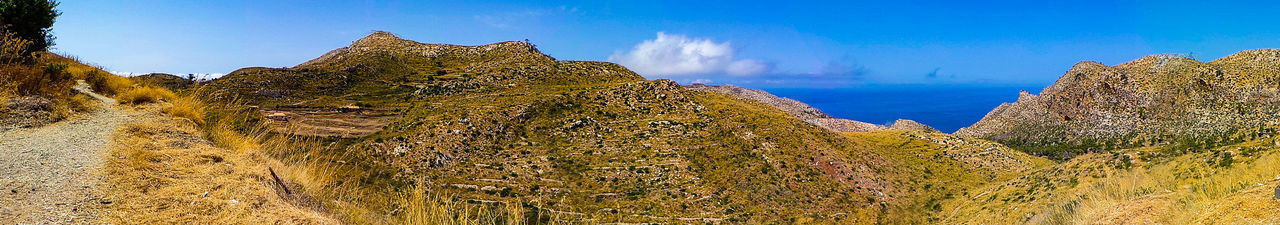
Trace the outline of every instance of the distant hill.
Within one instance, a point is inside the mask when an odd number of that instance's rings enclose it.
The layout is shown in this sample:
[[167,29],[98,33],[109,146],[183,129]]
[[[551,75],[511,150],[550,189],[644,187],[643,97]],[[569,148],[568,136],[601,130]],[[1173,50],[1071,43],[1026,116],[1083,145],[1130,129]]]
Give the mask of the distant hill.
[[129,78],[140,84],[153,85],[167,88],[173,90],[181,90],[191,86],[196,82],[176,75],[161,73],[151,73],[149,74],[140,75],[129,77]]
[[[321,199],[335,212],[343,212],[349,221],[401,223],[404,193],[421,189],[470,204],[513,204],[535,214],[590,223],[610,222],[715,223],[772,223],[803,221],[834,223],[921,223],[929,220],[941,201],[967,189],[1046,165],[1047,161],[987,141],[956,137],[935,132],[893,131],[838,133],[812,124],[791,112],[796,108],[816,116],[826,115],[793,100],[794,108],[763,105],[736,95],[686,89],[669,80],[647,80],[616,64],[601,62],[559,61],[541,53],[529,42],[506,42],[477,46],[427,44],[404,40],[384,31],[376,33],[293,68],[245,68],[208,83],[215,100],[245,105],[242,110],[259,112],[281,135],[267,137],[265,148],[267,153],[299,167],[322,168],[315,181],[301,182],[303,192]],[[902,128],[919,129],[926,126],[900,121]]]
[[1064,159],[1086,152],[1142,146],[1203,142],[1232,142],[1230,137],[1264,125],[1273,124],[1280,118],[1280,61],[1280,49],[1260,49],[1244,51],[1206,63],[1178,55],[1155,55],[1114,66],[1108,66],[1094,62],[1083,62],[1075,65],[1056,82],[1036,95],[1022,92],[1017,102],[1002,104],[974,125],[958,130],[955,135],[994,140],[1035,154]]

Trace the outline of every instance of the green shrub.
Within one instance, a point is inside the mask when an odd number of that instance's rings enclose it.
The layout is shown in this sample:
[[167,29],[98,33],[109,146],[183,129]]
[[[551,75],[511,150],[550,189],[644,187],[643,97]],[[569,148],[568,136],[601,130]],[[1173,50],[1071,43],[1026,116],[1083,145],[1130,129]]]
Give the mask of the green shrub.
[[54,24],[55,18],[62,14],[55,9],[59,3],[52,0],[0,0],[0,22],[0,26],[4,26],[4,30],[14,33],[17,37],[32,42],[26,47],[25,52],[35,52],[44,51],[53,44],[54,37],[50,34],[50,29]]

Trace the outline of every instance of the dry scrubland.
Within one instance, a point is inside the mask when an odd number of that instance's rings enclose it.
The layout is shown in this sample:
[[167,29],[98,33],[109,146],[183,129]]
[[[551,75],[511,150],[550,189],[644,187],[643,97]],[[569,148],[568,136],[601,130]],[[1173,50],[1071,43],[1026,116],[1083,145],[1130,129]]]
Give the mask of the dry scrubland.
[[1170,146],[1116,150],[1111,152],[1086,154],[1059,164],[1034,170],[1021,177],[991,184],[944,203],[944,222],[1001,224],[1026,222],[1038,224],[1124,224],[1147,223],[1172,224],[1272,224],[1280,222],[1280,201],[1274,198],[1276,188],[1280,183],[1280,151],[1280,140],[1274,137],[1269,127],[1265,135],[1239,137],[1246,142],[1222,146],[1194,147],[1184,153],[1173,153],[1186,148]]
[[[122,109],[141,114],[116,131],[102,171],[107,204],[100,219],[107,223],[358,224],[510,224],[685,223],[988,224],[1277,223],[1280,201],[1271,199],[1280,165],[1275,129],[1237,116],[1208,136],[1155,136],[1138,147],[1112,141],[1040,146],[1015,137],[1029,131],[999,121],[1079,120],[1113,109],[1114,102],[1139,101],[1139,93],[1190,93],[1196,96],[1216,96],[1218,80],[1200,89],[1181,89],[1178,82],[1134,75],[1135,68],[1151,68],[1167,78],[1185,74],[1239,74],[1220,79],[1267,82],[1271,75],[1254,73],[1267,58],[1236,55],[1205,65],[1165,58],[1157,65],[1152,57],[1112,68],[1078,66],[1042,97],[1026,97],[1011,106],[1002,106],[962,136],[981,136],[995,141],[937,133],[926,126],[903,120],[892,126],[866,127],[869,132],[836,132],[859,125],[854,120],[832,125],[834,119],[806,105],[752,90],[733,87],[683,87],[666,80],[646,80],[615,64],[556,60],[541,53],[529,43],[509,42],[472,46],[416,43],[379,31],[350,45],[292,68],[245,68],[208,83],[193,83],[161,73],[137,78],[116,77],[68,58],[46,53],[31,63],[6,63],[5,99],[8,109],[48,113],[35,126],[88,109],[82,96],[50,88],[83,78],[97,92],[119,99]],[[1089,80],[1096,74],[1128,82],[1159,84],[1149,90],[1077,93],[1080,106],[1060,98],[1080,84],[1118,86]],[[26,104],[35,95],[50,108],[15,109],[10,102]],[[1016,116],[1006,113],[1038,107],[1046,109]],[[1063,129],[1094,129],[1066,121]],[[1055,161],[1025,153],[1056,154]],[[1230,104],[1252,104],[1262,97],[1239,101]],[[1017,139],[1015,149],[999,143]]]
[[[690,90],[665,80],[648,81],[619,66],[608,63],[557,61],[540,53],[528,43],[506,42],[480,46],[421,44],[380,32],[293,68],[245,68],[206,85],[211,101],[244,106],[218,108],[260,115],[244,120],[277,128],[242,128],[269,131],[260,138],[265,154],[284,163],[282,177],[298,186],[297,191],[315,198],[346,221],[356,223],[401,223],[449,218],[485,223],[540,223],[558,221],[573,223],[641,222],[707,223],[817,222],[834,223],[919,223],[941,219],[930,216],[951,194],[1048,163],[993,143],[932,133],[904,133],[892,132],[840,135],[772,107],[733,95]],[[398,115],[380,131],[361,137],[317,136],[270,132],[308,118],[302,113],[271,121],[260,116],[291,108],[334,111],[325,120],[347,113],[354,118],[372,110]],[[469,209],[445,214],[436,213],[452,207]]]
[[[226,105],[209,113],[241,115],[219,121],[228,130],[207,132],[246,133],[253,144],[292,189],[326,215],[349,223],[486,224],[641,222],[710,223],[812,222],[827,223],[1184,223],[1193,222],[1264,223],[1276,221],[1268,212],[1277,204],[1266,195],[1276,186],[1270,129],[1244,129],[1204,138],[1152,143],[1150,147],[1117,147],[1056,162],[990,141],[929,132],[926,126],[901,125],[916,130],[834,133],[781,107],[753,103],[761,99],[720,91],[695,91],[664,81],[646,81],[612,64],[555,61],[525,43],[509,42],[480,46],[431,45],[402,40],[383,32],[290,69],[246,68],[203,86],[206,100]],[[357,137],[278,132],[307,114],[275,121],[264,117],[282,108],[333,109],[324,119],[355,118],[373,112],[395,115],[380,131]]]

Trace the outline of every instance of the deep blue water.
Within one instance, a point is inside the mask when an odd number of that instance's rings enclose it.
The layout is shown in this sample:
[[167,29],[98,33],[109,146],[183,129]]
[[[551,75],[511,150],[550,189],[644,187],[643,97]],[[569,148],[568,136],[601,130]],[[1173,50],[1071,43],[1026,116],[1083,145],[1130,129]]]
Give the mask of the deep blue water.
[[888,124],[899,118],[910,119],[933,127],[943,132],[951,133],[976,122],[1001,103],[1016,101],[1019,91],[1024,90],[1037,94],[1043,87],[1027,86],[895,86],[888,87],[825,89],[766,88],[765,90],[775,95],[794,99],[806,103],[835,117],[849,119],[877,124]]

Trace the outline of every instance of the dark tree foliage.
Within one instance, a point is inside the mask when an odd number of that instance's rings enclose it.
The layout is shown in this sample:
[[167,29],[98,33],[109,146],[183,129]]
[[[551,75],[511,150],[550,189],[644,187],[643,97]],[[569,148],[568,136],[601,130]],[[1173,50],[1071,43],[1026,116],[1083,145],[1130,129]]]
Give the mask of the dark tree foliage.
[[57,16],[62,14],[54,9],[59,3],[53,0],[0,0],[0,27],[15,34],[22,39],[28,40],[33,43],[27,47],[28,52],[44,51],[48,49],[53,43],[54,38],[50,32],[50,29],[53,25]]

